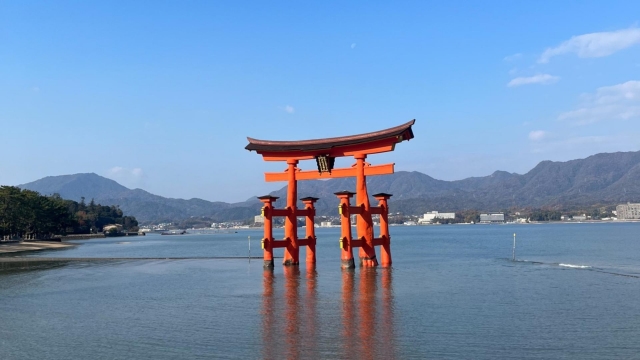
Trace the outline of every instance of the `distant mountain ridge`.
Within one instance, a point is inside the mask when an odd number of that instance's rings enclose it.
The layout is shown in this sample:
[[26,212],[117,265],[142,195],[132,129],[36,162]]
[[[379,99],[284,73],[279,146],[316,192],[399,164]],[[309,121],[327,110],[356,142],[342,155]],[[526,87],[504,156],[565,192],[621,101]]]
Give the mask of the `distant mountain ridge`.
[[19,185],[19,187],[39,192],[44,195],[59,194],[62,198],[80,201],[83,196],[87,202],[92,199],[103,205],[117,205],[127,214],[133,215],[140,221],[170,221],[188,218],[192,216],[210,216],[219,221],[251,218],[259,211],[260,203],[249,205],[242,203],[236,205],[223,202],[212,202],[196,198],[187,200],[182,199],[168,198],[152,194],[142,189],[130,189],[121,185],[115,181],[98,175],[94,173],[82,173],[72,175],[50,176],[27,184]]
[[[390,204],[392,211],[413,214],[418,214],[433,210],[452,211],[467,209],[493,211],[515,207],[572,207],[598,204],[605,205],[640,201],[640,151],[634,152],[600,153],[587,158],[562,162],[542,161],[530,171],[523,175],[501,171],[482,177],[472,177],[455,181],[437,180],[423,173],[401,171],[391,175],[369,177],[367,181],[370,194],[384,192],[393,194]],[[250,218],[259,213],[261,205],[256,199],[233,204],[195,199],[186,200],[161,197],[140,189],[129,189],[112,180],[91,173],[48,177],[19,186],[45,194],[59,193],[62,197],[78,201],[83,196],[88,200],[92,198],[104,205],[118,205],[126,213],[136,216],[140,221],[169,221],[188,218],[192,216],[210,216],[218,221],[239,220]],[[302,181],[298,183],[298,198],[309,196],[320,197],[317,207],[319,215],[334,215],[338,203],[333,192],[355,189],[355,178],[342,178],[325,181]],[[286,196],[286,186],[271,194],[282,198],[275,205],[281,207]]]

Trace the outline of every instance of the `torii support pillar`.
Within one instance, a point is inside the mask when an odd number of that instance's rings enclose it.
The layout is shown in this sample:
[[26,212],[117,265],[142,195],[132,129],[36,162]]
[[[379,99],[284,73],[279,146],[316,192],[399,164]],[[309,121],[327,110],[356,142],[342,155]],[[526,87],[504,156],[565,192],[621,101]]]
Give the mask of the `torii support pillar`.
[[379,214],[380,234],[379,238],[381,249],[380,248],[381,265],[384,267],[390,267],[392,263],[390,247],[390,239],[388,217],[389,210],[388,207],[388,199],[393,195],[384,193],[380,193],[372,195],[379,203],[377,209],[376,209]]
[[274,244],[272,220],[274,211],[273,204],[279,197],[275,197],[267,195],[257,198],[264,204],[262,210],[262,215],[264,218],[264,233],[262,241],[262,247],[264,252],[263,256],[264,262],[264,268],[274,269],[273,254],[273,250]]
[[[305,209],[298,210],[289,206],[283,209],[278,209],[274,208],[273,203],[279,198],[268,195],[257,198],[264,204],[262,208],[262,215],[264,218],[264,235],[262,241],[262,247],[264,250],[264,267],[273,269],[274,265],[273,258],[273,248],[285,248],[285,256],[284,265],[298,265],[299,246],[308,246],[306,259],[307,263],[315,265],[316,261],[316,256],[315,252],[316,240],[314,224],[315,210],[314,204],[319,198],[309,197],[300,199],[305,205]],[[290,232],[285,232],[285,239],[276,241],[273,237],[273,216],[285,217],[285,226],[292,216],[295,221]],[[306,216],[306,237],[303,239],[297,239],[297,216]],[[298,249],[298,251],[291,251],[291,249]]]
[[359,251],[360,265],[368,267],[378,266],[378,263],[373,242],[374,237],[373,232],[373,226],[370,203],[366,185],[365,166],[371,166],[365,162],[366,154],[356,154],[354,157],[356,161],[355,167],[356,171],[356,205],[360,207],[357,217],[357,237],[363,241]]
[[306,261],[307,265],[316,263],[316,246],[315,225],[314,219],[315,215],[315,209],[314,204],[320,198],[310,197],[306,197],[300,199],[303,203],[306,209],[300,212],[306,216],[305,230],[306,229],[306,240],[299,240],[299,245],[307,245],[306,257]]
[[353,246],[352,242],[353,242],[351,230],[350,209],[350,199],[355,193],[347,191],[334,193],[340,200],[339,211],[341,223],[341,236],[339,240],[339,244],[341,249],[341,267],[344,269],[355,268],[355,266],[352,248]]

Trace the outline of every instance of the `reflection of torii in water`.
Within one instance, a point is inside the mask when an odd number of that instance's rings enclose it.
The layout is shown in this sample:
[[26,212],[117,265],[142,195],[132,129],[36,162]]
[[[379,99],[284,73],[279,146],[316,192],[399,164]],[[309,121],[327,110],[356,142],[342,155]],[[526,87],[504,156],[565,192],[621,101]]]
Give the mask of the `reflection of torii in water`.
[[[262,359],[287,358],[369,358],[396,359],[395,306],[392,273],[392,268],[380,269],[370,268],[357,272],[351,269],[342,271],[342,280],[340,306],[319,305],[317,286],[318,280],[314,265],[309,265],[305,272],[297,267],[285,267],[278,286],[273,270],[264,269],[261,336],[262,344]],[[342,319],[342,323],[322,320],[327,319]]]
[[[301,199],[305,205],[305,210],[297,210],[297,180],[326,179],[344,177],[356,177],[356,193],[345,191],[336,193],[340,200],[339,211],[341,215],[342,229],[340,244],[342,251],[342,268],[354,267],[352,248],[359,247],[360,264],[364,266],[377,266],[378,262],[376,256],[374,246],[381,245],[381,266],[391,266],[390,240],[387,217],[388,213],[387,201],[391,195],[382,193],[373,195],[379,202],[379,206],[374,207],[370,206],[366,183],[366,176],[389,174],[394,173],[394,164],[386,164],[373,166],[365,161],[367,155],[392,151],[397,143],[414,138],[412,128],[415,119],[400,126],[376,132],[343,137],[298,141],[271,141],[248,138],[249,144],[244,148],[262,155],[265,161],[285,161],[288,166],[284,173],[265,173],[266,182],[288,181],[287,204],[284,209],[274,209],[273,204],[277,197],[268,196],[258,197],[263,202],[264,236],[262,243],[264,251],[264,265],[269,268],[273,268],[273,248],[285,247],[283,265],[299,265],[299,246],[307,246],[306,263],[316,263],[315,248],[316,239],[313,224],[315,213],[314,203],[319,199],[312,197]],[[285,216],[285,239],[275,240],[272,233],[272,216]],[[335,157],[353,156],[356,162],[351,168],[333,169]],[[297,167],[299,160],[316,160],[318,171],[302,171]],[[306,237],[298,240],[297,231],[297,216],[306,216]],[[374,239],[372,214],[380,214],[380,236]],[[357,240],[351,237],[350,217],[351,213],[357,215]],[[356,194],[356,206],[350,206],[350,198]]]

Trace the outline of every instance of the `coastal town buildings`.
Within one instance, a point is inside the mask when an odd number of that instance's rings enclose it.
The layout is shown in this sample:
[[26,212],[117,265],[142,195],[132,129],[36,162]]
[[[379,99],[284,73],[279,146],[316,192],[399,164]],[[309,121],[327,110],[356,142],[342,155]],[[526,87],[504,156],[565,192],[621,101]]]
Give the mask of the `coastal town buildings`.
[[504,222],[505,220],[504,213],[491,213],[489,214],[480,214],[480,223],[493,223]]
[[619,205],[616,208],[617,218],[621,220],[634,219],[640,219],[640,203],[629,203],[625,204]]

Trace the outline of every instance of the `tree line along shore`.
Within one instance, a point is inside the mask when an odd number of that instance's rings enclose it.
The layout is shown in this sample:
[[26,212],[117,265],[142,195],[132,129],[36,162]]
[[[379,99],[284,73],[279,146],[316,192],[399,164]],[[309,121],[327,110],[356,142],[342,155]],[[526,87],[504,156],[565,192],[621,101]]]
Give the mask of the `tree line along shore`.
[[[105,206],[95,203],[92,199],[87,205],[83,199],[79,202],[63,199],[57,194],[46,196],[41,195],[37,192],[12,186],[0,186],[0,240],[24,239],[29,240],[40,239],[44,240],[67,235],[95,234],[102,233],[106,226],[111,232],[120,227],[125,231],[138,231],[138,222],[135,217],[124,215],[121,209],[115,206]],[[107,225],[118,225],[111,227]]]

